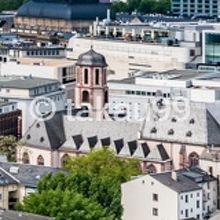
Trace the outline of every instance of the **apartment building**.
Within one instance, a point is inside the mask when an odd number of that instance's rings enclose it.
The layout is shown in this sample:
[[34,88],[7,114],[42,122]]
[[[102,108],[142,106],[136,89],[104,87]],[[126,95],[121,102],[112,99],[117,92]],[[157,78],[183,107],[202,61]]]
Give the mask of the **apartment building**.
[[[206,185],[212,185],[212,191],[216,190],[216,180],[208,174],[197,168],[191,168],[193,169],[177,172],[175,171],[158,174],[154,174],[138,177],[137,178],[122,184],[122,204],[124,211],[122,219],[129,220],[137,219],[142,220],[146,219],[150,220],[157,219],[172,220],[195,219],[204,219],[207,214],[216,211],[216,206],[214,205],[210,206],[208,212],[204,207],[206,199],[204,195],[206,191]],[[217,202],[214,193],[209,197],[210,203],[214,204]]]
[[56,80],[40,78],[34,78],[30,76],[29,77],[13,76],[2,76],[0,79],[0,97],[2,100],[6,100],[10,102],[14,102],[17,103],[17,108],[21,110],[23,115],[22,122],[22,133],[24,134],[25,132],[32,124],[36,119],[36,114],[35,116],[33,112],[35,107],[35,104],[32,106],[34,100],[41,98],[42,96],[45,97],[39,101],[44,106],[40,106],[43,108],[39,108],[40,113],[44,114],[48,113],[52,111],[52,106],[48,104],[45,98],[48,98],[53,101],[55,107],[55,111],[61,111],[65,109],[65,104],[66,100],[65,96],[65,92],[61,86],[60,82]]

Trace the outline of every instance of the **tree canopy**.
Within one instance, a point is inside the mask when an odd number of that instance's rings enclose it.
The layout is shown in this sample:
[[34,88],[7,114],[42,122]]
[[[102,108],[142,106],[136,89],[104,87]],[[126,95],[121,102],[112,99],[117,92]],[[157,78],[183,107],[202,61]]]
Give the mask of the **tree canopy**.
[[[128,159],[119,159],[110,151],[106,149],[98,151],[94,151],[87,156],[71,158],[68,162],[66,168],[69,173],[59,173],[55,175],[47,175],[39,182],[37,193],[32,194],[24,200],[24,202],[18,206],[20,210],[33,213],[55,217],[59,220],[66,219],[92,220],[95,219],[112,220],[121,219],[122,211],[121,202],[121,183],[129,180],[131,176],[135,176],[140,174],[139,161]],[[60,201],[62,204],[57,205]],[[65,215],[65,219],[61,217]],[[39,200],[42,202],[35,202]],[[81,215],[80,213],[85,213]]]
[[13,136],[0,136],[0,154],[3,155],[7,156],[7,160],[10,162],[15,162],[16,160],[16,144],[17,142],[15,137]]
[[127,3],[119,2],[121,1],[113,3],[113,10],[117,12],[131,12],[135,11],[143,13],[156,13],[167,14],[170,10],[170,0],[128,0],[128,2]]
[[0,0],[0,11],[7,10],[15,10],[19,8],[23,3],[27,1],[28,0]]

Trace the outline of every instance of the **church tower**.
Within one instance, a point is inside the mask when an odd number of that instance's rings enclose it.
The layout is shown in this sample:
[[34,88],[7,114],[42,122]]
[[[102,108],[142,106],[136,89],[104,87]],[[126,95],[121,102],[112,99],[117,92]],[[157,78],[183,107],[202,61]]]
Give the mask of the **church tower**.
[[108,94],[107,79],[107,75],[106,70],[108,65],[107,64],[104,56],[96,52],[91,48],[88,52],[81,54],[78,59],[76,65],[76,75],[75,98],[75,107],[80,108],[84,106],[88,106],[90,111],[90,117],[93,117],[99,120],[103,119],[103,113],[102,111],[106,103],[108,103]]

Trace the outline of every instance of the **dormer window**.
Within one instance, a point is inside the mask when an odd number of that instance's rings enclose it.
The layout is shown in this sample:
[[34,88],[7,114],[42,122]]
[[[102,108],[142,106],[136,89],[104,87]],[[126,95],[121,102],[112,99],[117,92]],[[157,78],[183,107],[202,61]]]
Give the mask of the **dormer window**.
[[168,132],[168,135],[173,135],[174,134],[174,130],[172,129],[171,128]]
[[189,130],[186,134],[187,137],[191,137],[192,136],[192,132],[190,131]]
[[173,122],[177,122],[177,119],[176,118],[172,118],[171,121]]
[[196,123],[194,122],[196,121],[192,118],[193,119],[190,119],[189,123],[192,124]]
[[151,129],[151,133],[157,133],[157,129],[155,127]]

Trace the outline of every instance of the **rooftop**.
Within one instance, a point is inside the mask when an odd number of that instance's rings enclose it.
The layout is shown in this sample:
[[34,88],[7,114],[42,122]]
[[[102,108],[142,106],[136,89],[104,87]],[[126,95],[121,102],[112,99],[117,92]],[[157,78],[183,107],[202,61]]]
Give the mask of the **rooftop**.
[[172,176],[171,172],[164,172],[166,173],[155,174],[151,174],[152,178],[156,179],[158,181],[164,185],[177,192],[178,193],[187,192],[192,191],[199,190],[202,188],[198,186],[197,183],[196,183],[183,175],[179,174],[178,175],[177,180],[174,180],[172,177]]
[[0,99],[0,108],[3,107],[15,104],[17,103],[15,102],[1,101]]
[[54,218],[41,216],[40,215],[36,215],[34,214],[21,212],[8,210],[7,211],[5,210],[0,210],[0,219],[3,220],[54,220]]
[[22,65],[30,65],[43,66],[60,67],[64,67],[68,65],[74,65],[75,63],[75,61],[66,59],[55,58],[51,59],[47,58],[21,58],[17,59],[17,62]]
[[[41,178],[47,174],[51,173],[55,173],[61,171],[61,169],[54,168],[42,166],[38,166],[25,164],[11,163],[6,163],[0,162],[0,170],[3,175],[3,176],[0,175],[0,184],[5,184],[14,183],[18,183],[18,182],[28,187],[36,188],[38,182]],[[5,179],[3,180],[1,182],[1,179]]]
[[14,76],[0,76],[0,89],[5,88],[23,89],[33,89],[35,88],[59,83],[57,80],[56,80],[41,78],[26,77]]
[[138,71],[133,73],[134,76],[132,77],[119,80],[111,80],[108,82],[113,83],[133,84],[137,83],[136,82],[136,79],[140,79],[140,80],[144,79],[151,80],[167,80],[172,81],[176,80],[181,81],[186,81],[199,78],[198,79],[202,78],[211,77],[209,73],[208,76],[206,72],[200,72],[196,70],[178,70],[174,69],[172,70],[162,72],[144,71]]
[[50,19],[54,19],[71,20],[69,21],[78,20],[95,20],[98,16],[100,20],[106,18],[107,11],[111,6],[111,4],[101,4],[97,2],[100,2],[96,0],[94,1],[87,1],[89,0],[80,1],[74,0],[76,1],[59,1],[55,0],[45,1],[44,2],[37,0],[33,0],[35,1],[30,1],[24,4],[18,9],[17,16],[25,17],[46,18]]

